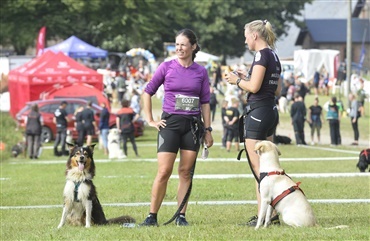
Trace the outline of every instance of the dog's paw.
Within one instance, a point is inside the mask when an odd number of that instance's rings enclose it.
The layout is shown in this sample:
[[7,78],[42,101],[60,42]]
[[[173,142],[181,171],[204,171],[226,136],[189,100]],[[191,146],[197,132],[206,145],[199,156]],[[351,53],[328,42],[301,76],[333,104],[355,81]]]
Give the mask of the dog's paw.
[[63,224],[59,224],[57,228],[58,229],[62,228]]
[[86,228],[90,228],[92,226],[90,224],[86,224],[85,227]]

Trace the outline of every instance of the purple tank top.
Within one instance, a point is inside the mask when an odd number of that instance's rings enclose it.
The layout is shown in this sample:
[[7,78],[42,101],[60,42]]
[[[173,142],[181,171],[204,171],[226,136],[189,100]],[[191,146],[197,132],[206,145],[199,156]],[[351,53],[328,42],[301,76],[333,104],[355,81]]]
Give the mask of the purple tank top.
[[145,88],[145,92],[152,96],[156,93],[159,87],[163,84],[164,88],[164,96],[162,110],[171,114],[194,115],[199,115],[201,110],[200,107],[203,104],[209,103],[210,97],[210,93],[209,78],[206,69],[202,66],[194,62],[192,65],[187,68],[180,65],[176,59],[161,63],[155,72],[152,79]]

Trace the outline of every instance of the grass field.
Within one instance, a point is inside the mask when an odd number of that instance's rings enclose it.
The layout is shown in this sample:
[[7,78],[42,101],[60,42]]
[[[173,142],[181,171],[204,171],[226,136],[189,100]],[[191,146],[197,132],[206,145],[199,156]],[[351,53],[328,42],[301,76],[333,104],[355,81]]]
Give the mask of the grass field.
[[[364,147],[356,147],[345,145],[334,147],[327,145],[301,147],[290,145],[279,146],[281,153],[281,163],[286,172],[293,177],[294,181],[302,181],[301,186],[313,208],[320,226],[313,228],[292,228],[283,224],[256,231],[252,228],[238,225],[256,214],[254,183],[246,160],[236,161],[236,152],[227,152],[216,145],[210,149],[209,160],[198,160],[195,172],[193,189],[187,214],[191,227],[177,227],[173,224],[156,228],[124,228],[118,225],[106,226],[94,226],[90,228],[64,226],[60,231],[56,228],[60,220],[63,202],[62,193],[65,182],[64,172],[66,159],[53,157],[49,143],[45,148],[41,158],[37,161],[20,158],[12,158],[2,155],[0,176],[1,194],[0,218],[1,222],[1,240],[370,240],[370,177],[368,173],[361,175],[356,167],[359,151]],[[156,173],[155,148],[156,131],[147,127],[144,136],[137,139],[140,158],[108,161],[101,150],[97,149],[95,155],[97,172],[94,181],[107,218],[111,218],[126,214],[133,216],[139,224],[144,220],[149,210],[151,186]],[[177,162],[169,183],[166,196],[158,215],[160,224],[166,222],[176,210],[176,192],[178,181],[176,177]],[[2,137],[6,134],[4,130],[14,130],[13,122],[1,113]],[[360,123],[363,136],[369,135],[368,117],[364,117]],[[352,130],[342,124],[342,136],[347,139],[352,137]],[[347,229],[324,229],[338,225],[349,225]],[[289,115],[281,115],[281,125],[289,121]],[[221,139],[220,133],[214,130],[214,137],[216,142]],[[10,131],[6,138],[15,138],[18,134]],[[129,144],[129,156],[135,156]]]

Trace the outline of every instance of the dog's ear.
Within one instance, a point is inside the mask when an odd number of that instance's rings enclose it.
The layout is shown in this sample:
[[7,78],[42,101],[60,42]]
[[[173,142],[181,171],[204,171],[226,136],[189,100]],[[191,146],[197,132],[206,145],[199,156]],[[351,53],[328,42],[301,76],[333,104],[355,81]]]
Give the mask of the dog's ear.
[[258,153],[256,154],[259,154],[259,152],[263,152],[264,151],[264,147],[263,142],[260,141],[256,143],[255,146],[254,151]]
[[88,147],[91,151],[93,154],[94,148],[96,145],[97,144],[91,144],[93,145],[89,145]]
[[75,146],[76,145],[66,142],[67,146],[68,146],[69,150],[72,150]]

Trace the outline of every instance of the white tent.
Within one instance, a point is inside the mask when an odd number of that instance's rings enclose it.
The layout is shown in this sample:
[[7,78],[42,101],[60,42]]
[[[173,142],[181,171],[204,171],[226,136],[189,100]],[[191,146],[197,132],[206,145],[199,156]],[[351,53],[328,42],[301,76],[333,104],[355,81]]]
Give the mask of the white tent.
[[308,81],[312,79],[314,75],[315,71],[319,70],[323,66],[328,71],[330,79],[334,78],[336,72],[339,64],[339,50],[333,50],[325,49],[327,50],[315,49],[307,49],[305,50],[298,50],[294,51],[294,71],[296,74],[300,71],[303,75],[305,80]]
[[[199,62],[206,63],[211,60],[214,61],[218,61],[219,59],[219,57],[202,51],[198,51],[194,60],[195,62]],[[169,57],[164,60],[164,61],[168,61],[174,59],[178,58],[177,57],[176,55]]]

